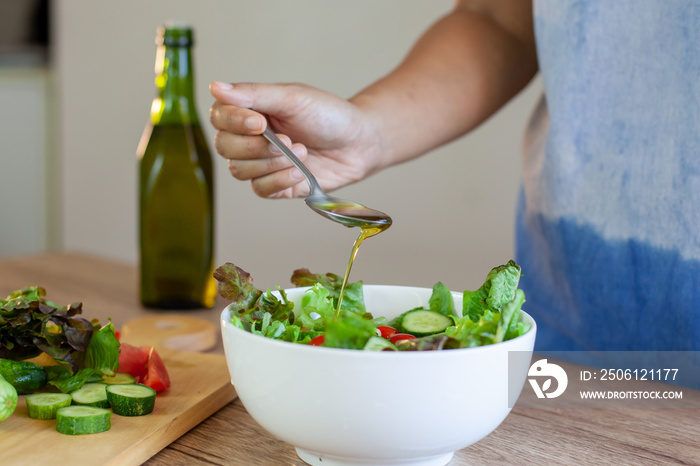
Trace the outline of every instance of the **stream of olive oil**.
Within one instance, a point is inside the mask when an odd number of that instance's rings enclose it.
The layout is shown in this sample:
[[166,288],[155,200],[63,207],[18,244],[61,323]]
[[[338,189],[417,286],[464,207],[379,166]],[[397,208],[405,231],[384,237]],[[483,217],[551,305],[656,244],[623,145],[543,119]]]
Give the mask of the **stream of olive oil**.
[[349,261],[346,270],[339,295],[336,312],[336,320],[340,312],[342,303],[349,280],[350,272],[360,246],[364,240],[375,235],[376,235],[385,230],[391,225],[391,219],[387,217],[388,221],[387,223],[378,225],[376,224],[366,224],[360,225],[361,232],[355,241],[353,245]]

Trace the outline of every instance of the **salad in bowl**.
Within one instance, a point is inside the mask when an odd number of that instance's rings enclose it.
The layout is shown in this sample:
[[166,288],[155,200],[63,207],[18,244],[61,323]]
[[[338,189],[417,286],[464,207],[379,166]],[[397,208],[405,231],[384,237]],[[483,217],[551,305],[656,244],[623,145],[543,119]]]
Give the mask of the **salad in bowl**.
[[265,337],[288,342],[338,348],[380,351],[415,351],[453,349],[480,346],[506,341],[526,333],[531,325],[522,319],[521,308],[525,300],[523,291],[517,288],[520,275],[520,268],[514,261],[492,269],[481,287],[475,291],[463,291],[461,309],[455,307],[453,294],[441,281],[434,285],[428,303],[408,310],[391,319],[368,312],[365,302],[362,282],[349,283],[339,310],[338,303],[343,278],[332,273],[314,274],[307,269],[294,270],[291,281],[296,287],[307,287],[299,307],[289,300],[284,290],[262,292],[255,287],[249,273],[229,262],[220,267],[213,273],[219,284],[219,294],[233,303],[229,306],[232,324],[241,329]]
[[[299,457],[309,464],[324,466],[366,464],[395,465],[447,465],[455,452],[475,443],[493,431],[505,419],[524,384],[535,339],[536,323],[521,307],[525,298],[517,286],[521,268],[512,262],[493,269],[478,291],[452,292],[439,282],[432,288],[402,286],[350,284],[339,311],[337,307],[341,278],[332,274],[317,275],[301,268],[291,277],[295,288],[262,291],[254,287],[248,273],[230,263],[216,270],[221,295],[232,302],[221,313],[222,336],[229,373],[239,398],[252,417],[274,436],[294,446]],[[515,352],[526,357],[509,358]]]

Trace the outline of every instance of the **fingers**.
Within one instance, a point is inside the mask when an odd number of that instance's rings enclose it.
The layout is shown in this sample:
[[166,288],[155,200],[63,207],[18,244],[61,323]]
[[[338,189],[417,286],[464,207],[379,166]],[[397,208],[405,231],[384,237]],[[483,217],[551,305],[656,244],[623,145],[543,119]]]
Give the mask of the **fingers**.
[[262,114],[249,109],[237,107],[232,105],[227,105],[217,101],[210,107],[210,121],[213,127],[222,131],[227,131],[236,134],[253,135],[257,135],[262,133],[266,126],[266,121]]
[[261,197],[268,198],[286,198],[305,197],[309,194],[308,184],[304,179],[303,175],[294,167],[289,167],[266,173],[260,176],[250,176],[254,173],[258,173],[259,169],[252,161],[242,161],[228,160],[229,169],[233,176],[241,180],[251,180],[251,186],[255,194]]
[[[219,131],[215,136],[214,141],[214,145],[216,152],[225,158],[241,160],[250,159],[263,158],[272,156],[267,140],[261,136],[252,136],[235,134],[225,131]],[[284,142],[284,137],[280,137]]]
[[251,186],[255,194],[261,197],[268,198],[294,198],[307,196],[309,191],[308,185],[299,171],[296,168],[292,167],[287,169],[281,170],[268,175],[252,179]]
[[215,99],[221,103],[238,107],[250,109],[254,109],[262,113],[271,114],[283,113],[289,109],[290,105],[294,104],[296,86],[288,85],[256,83],[238,83],[234,84],[218,82],[214,82],[210,84],[210,92]]
[[[219,131],[215,136],[214,143],[216,151],[225,158],[239,160],[260,159],[262,158],[275,157],[286,159],[278,149],[261,136],[252,136],[235,134],[225,131]],[[281,134],[277,134],[278,138],[300,158],[306,155],[306,148],[301,144],[292,144],[291,140],[288,136]]]
[[[289,87],[284,86],[247,83],[231,85],[226,83],[215,82],[210,84],[210,92],[216,99],[210,110],[210,120],[213,127],[219,130],[215,137],[215,149],[222,156],[228,159],[228,166],[232,176],[240,180],[251,180],[253,191],[261,197],[278,198],[288,198],[308,195],[308,187],[302,175],[281,152],[260,135],[267,125],[267,120],[260,112],[272,114],[288,109],[289,97]],[[309,155],[306,147],[301,144],[293,144],[287,135],[278,134],[279,138],[303,161]]]
[[[293,166],[288,159],[278,152],[275,155],[265,148],[264,152],[251,154],[256,158],[243,158],[240,153],[236,153],[234,157],[230,157],[228,162],[229,170],[236,179],[243,180],[249,180],[272,174],[281,170],[285,170]],[[306,148],[302,145],[296,144],[291,146],[292,151],[302,160],[306,159],[307,153]],[[299,176],[294,176],[291,180],[295,183],[302,179],[302,175],[295,169]],[[289,187],[288,183],[285,187]]]

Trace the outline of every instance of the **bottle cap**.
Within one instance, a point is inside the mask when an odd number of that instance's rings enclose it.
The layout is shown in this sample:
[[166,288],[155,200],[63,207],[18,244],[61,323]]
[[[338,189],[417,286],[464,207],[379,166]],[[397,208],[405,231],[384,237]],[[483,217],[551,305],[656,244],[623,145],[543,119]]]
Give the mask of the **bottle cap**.
[[185,47],[192,46],[194,42],[193,37],[193,32],[192,27],[187,24],[180,22],[169,22],[158,28],[156,40],[156,45],[173,46],[181,46]]

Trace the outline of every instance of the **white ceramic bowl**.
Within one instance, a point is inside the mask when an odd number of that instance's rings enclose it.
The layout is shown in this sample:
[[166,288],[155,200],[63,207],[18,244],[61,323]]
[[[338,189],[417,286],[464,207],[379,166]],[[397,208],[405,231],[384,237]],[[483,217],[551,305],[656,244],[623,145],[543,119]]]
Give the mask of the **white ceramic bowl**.
[[[230,375],[239,397],[251,416],[272,435],[294,446],[300,458],[310,464],[323,465],[375,464],[390,465],[443,465],[449,462],[454,452],[475,443],[493,431],[510,412],[508,397],[509,384],[516,386],[518,395],[525,381],[536,334],[536,325],[529,315],[524,316],[532,327],[525,335],[502,343],[475,348],[420,352],[373,352],[309,346],[273,340],[246,332],[231,325],[228,306],[221,315],[223,342]],[[372,285],[364,285],[366,309],[376,317],[383,315],[389,319],[415,307],[427,305],[432,290],[428,288]],[[529,352],[527,357],[516,358],[520,367],[508,368],[508,355],[510,351]],[[286,289],[288,298],[298,306],[306,288]],[[461,309],[462,293],[453,293],[456,309]]]

